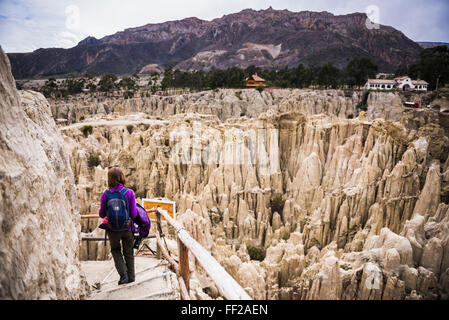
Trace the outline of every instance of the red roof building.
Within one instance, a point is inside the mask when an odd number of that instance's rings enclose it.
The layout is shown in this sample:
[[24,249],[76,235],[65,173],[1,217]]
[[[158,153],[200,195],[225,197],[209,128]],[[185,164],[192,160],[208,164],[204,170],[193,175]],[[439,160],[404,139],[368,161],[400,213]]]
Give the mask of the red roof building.
[[266,86],[265,81],[265,80],[257,75],[257,73],[245,79],[246,83],[246,87],[251,87]]

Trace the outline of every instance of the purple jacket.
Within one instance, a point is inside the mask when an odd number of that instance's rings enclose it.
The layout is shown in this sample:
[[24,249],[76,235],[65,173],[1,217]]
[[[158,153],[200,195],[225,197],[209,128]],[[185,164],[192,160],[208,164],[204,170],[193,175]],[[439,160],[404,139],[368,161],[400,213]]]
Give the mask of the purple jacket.
[[[137,214],[136,202],[134,193],[132,189],[129,189],[125,194],[125,196],[129,205],[130,213],[130,215],[133,220],[136,218]],[[107,199],[106,192],[103,192],[100,202],[99,216],[102,218],[106,217],[107,213],[106,212],[106,206],[107,208],[106,199]],[[122,183],[116,187],[109,189],[111,192],[120,191],[123,187]],[[130,230],[131,226],[127,229]]]

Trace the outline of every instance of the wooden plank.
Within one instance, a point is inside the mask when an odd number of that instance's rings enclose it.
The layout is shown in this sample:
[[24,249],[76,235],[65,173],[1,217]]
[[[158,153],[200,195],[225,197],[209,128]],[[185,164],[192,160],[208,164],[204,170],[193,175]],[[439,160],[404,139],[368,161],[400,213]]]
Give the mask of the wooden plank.
[[100,219],[99,215],[81,215],[81,219],[85,219],[94,218]]
[[190,278],[189,257],[189,251],[187,247],[178,239],[179,263],[179,268],[180,274],[184,280],[187,291],[188,292],[190,292]]
[[142,206],[146,211],[148,215],[148,217],[153,221],[157,220],[156,219],[156,214],[157,208],[161,208],[162,210],[166,210],[170,216],[174,219],[176,219],[176,206],[175,202],[167,200],[159,199],[148,199],[144,198],[143,200],[142,198]]
[[177,232],[181,229],[183,229],[183,226],[178,222],[172,218],[171,217],[166,211],[158,207],[157,212],[161,214],[162,218],[163,216],[171,226],[174,227]]
[[178,238],[192,253],[217,286],[221,294],[228,300],[251,300],[251,298],[244,290],[226,271],[211,255],[211,254],[194,239],[189,234],[179,223],[171,218],[164,210],[158,209],[158,212],[167,220],[170,225],[176,229]]
[[158,242],[157,241],[156,250],[156,255],[157,259],[162,259],[162,255],[160,247]]
[[163,245],[160,237],[159,232],[156,232],[156,236],[157,242],[160,252],[165,259],[172,265],[174,269],[177,274],[179,273],[179,267],[177,262],[170,256],[168,252]]
[[183,276],[178,276],[178,281],[180,289],[181,297],[182,300],[190,300],[190,296],[188,292],[189,292],[186,287],[184,280],[182,277]]
[[85,241],[103,241],[105,240],[103,236],[103,238],[95,237],[84,237],[80,240]]

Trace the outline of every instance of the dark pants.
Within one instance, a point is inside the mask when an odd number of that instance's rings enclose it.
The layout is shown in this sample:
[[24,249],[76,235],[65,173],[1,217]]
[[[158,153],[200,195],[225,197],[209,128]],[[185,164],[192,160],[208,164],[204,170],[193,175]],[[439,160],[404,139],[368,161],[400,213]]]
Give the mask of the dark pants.
[[[107,233],[109,240],[110,238],[111,251],[116,269],[120,276],[127,272],[129,280],[135,280],[134,255],[133,249],[134,239],[134,234],[130,231],[109,231],[108,229]],[[122,251],[122,245],[123,247],[123,254]]]

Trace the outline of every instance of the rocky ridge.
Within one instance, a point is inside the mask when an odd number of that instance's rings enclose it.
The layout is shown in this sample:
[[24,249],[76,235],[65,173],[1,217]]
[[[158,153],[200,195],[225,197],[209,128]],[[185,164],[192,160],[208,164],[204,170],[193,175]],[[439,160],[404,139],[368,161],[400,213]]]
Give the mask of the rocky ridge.
[[246,10],[209,21],[202,20],[194,17],[157,24],[148,24],[141,27],[127,29],[99,39],[88,37],[71,49],[52,48],[41,49],[28,53],[9,53],[14,76],[18,79],[68,74],[72,72],[84,73],[94,71],[98,74],[110,73],[123,74],[133,74],[145,69],[158,67],[164,69],[170,64],[182,70],[195,70],[236,66],[244,68],[253,65],[269,69],[287,67],[295,67],[300,63],[310,66],[318,66],[330,61],[342,69],[352,58],[363,56],[370,57],[378,65],[381,71],[394,71],[398,65],[414,63],[419,58],[420,46],[392,27],[380,25],[376,28],[368,28],[370,22],[365,13],[356,13],[338,16],[327,12],[293,12],[286,10],[275,10],[270,7],[266,10]]
[[96,117],[100,116],[113,119],[117,115],[126,115],[132,113],[143,113],[150,118],[165,118],[176,114],[193,113],[213,115],[217,116],[219,120],[224,121],[231,118],[245,117],[254,118],[270,109],[277,110],[284,112],[296,110],[308,114],[317,114],[324,113],[346,118],[356,115],[358,111],[355,107],[361,98],[361,92],[351,92],[346,93],[342,90],[327,90],[323,95],[319,91],[295,89],[274,89],[266,90],[260,93],[250,89],[219,89],[212,91],[206,91],[182,95],[166,96],[153,95],[149,97],[145,97],[126,99],[109,97],[81,96],[68,100],[51,100],[51,109],[54,118],[67,124],[76,123],[89,120],[91,117],[94,122]]

